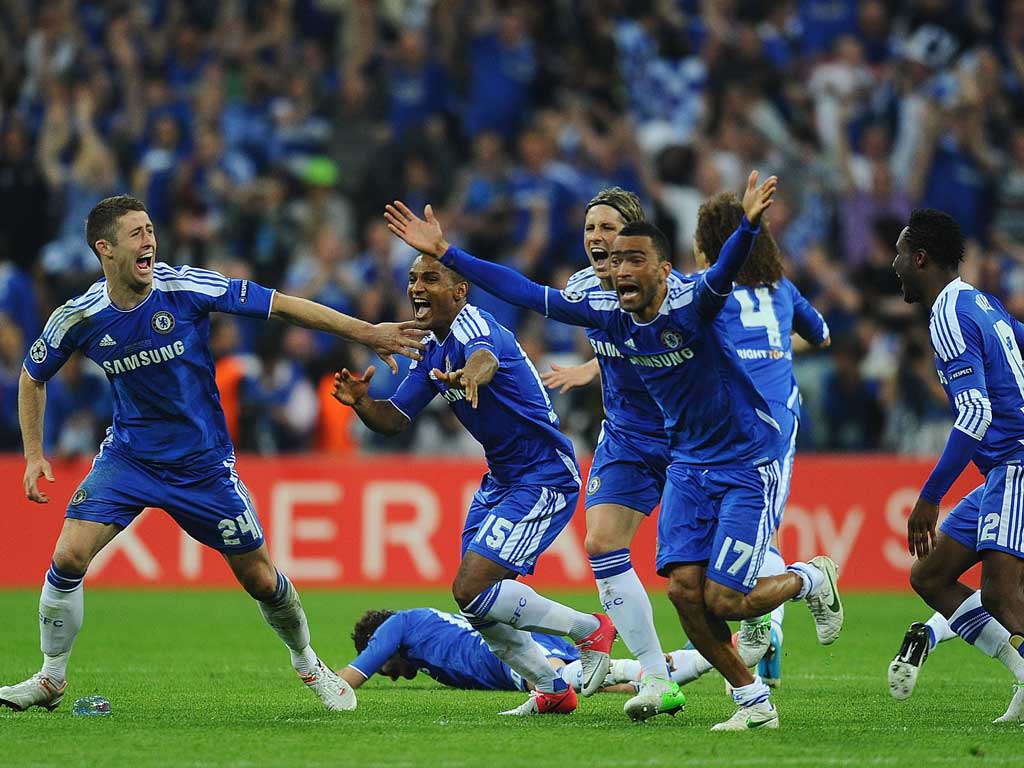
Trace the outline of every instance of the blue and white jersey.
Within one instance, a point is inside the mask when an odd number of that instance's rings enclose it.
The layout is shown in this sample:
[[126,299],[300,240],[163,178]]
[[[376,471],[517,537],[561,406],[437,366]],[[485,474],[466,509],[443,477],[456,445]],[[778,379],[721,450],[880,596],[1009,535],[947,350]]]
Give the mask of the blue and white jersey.
[[[609,333],[602,328],[584,328],[600,368],[605,419],[613,426],[653,440],[665,441],[664,424],[661,413],[632,364],[613,342]],[[591,265],[571,275],[565,289],[567,294],[587,294],[602,290],[600,282]]]
[[544,312],[555,319],[605,330],[630,362],[662,413],[664,429],[669,437],[672,461],[695,466],[755,466],[772,461],[779,452],[780,432],[767,404],[739,360],[720,312],[728,296],[715,293],[702,275],[687,279],[674,273],[669,276],[667,296],[654,319],[646,324],[637,323],[630,313],[621,310],[615,291],[592,291],[586,294],[544,288]]
[[763,285],[755,288],[737,285],[723,307],[721,314],[740,359],[757,387],[774,411],[780,405],[789,409],[794,415],[799,416],[799,392],[793,370],[793,355],[791,335],[794,331],[810,343],[817,345],[823,343],[830,333],[822,317],[786,277],[773,286]]
[[[367,646],[350,665],[368,678],[379,671],[386,662],[397,654],[433,679],[447,686],[463,689],[506,690],[522,690],[521,677],[495,656],[484,639],[462,616],[427,608],[417,608],[397,612],[382,623],[370,639]],[[534,635],[545,647],[545,654],[571,661],[578,657],[575,647],[560,638]]]
[[957,278],[949,283],[939,295],[932,307],[929,326],[939,379],[945,389],[955,416],[955,428],[981,442],[972,459],[983,473],[1010,461],[1024,459],[1024,370],[1019,345],[1024,342],[1024,325],[1010,315],[996,298],[977,289]]
[[111,303],[104,278],[95,283],[83,294],[67,302],[52,314],[39,338],[32,345],[23,365],[29,376],[38,381],[50,380],[76,348],[103,368],[113,390],[113,423],[109,431],[110,447],[142,462],[168,465],[220,463],[232,450],[214,376],[214,362],[208,346],[210,312],[217,311],[267,319],[274,291],[247,280],[231,279],[213,271],[156,263],[151,291],[141,303],[129,310],[121,310]]
[[[439,341],[432,333],[423,340],[428,345],[421,362],[413,362],[408,374],[389,401],[412,421],[438,393],[447,401],[458,419],[483,447],[491,474],[500,485],[536,485],[561,488],[580,488],[580,478],[572,444],[559,430],[559,421],[535,368],[511,332],[496,322],[490,314],[468,304],[456,316],[447,338]],[[472,409],[462,388],[452,388],[434,378],[433,369],[449,372],[462,369],[471,355],[479,349],[492,353],[498,361],[498,371],[488,385],[480,388],[478,408]]]

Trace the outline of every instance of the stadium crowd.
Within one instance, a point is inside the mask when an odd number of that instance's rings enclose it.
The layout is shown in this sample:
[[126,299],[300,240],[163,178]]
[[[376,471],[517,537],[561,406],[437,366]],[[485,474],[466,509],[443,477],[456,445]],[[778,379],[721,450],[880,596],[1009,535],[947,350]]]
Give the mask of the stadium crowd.
[[[916,204],[944,209],[959,221],[970,242],[964,277],[1024,317],[1024,0],[803,0],[763,3],[746,0],[442,0],[235,0],[231,2],[12,0],[0,6],[0,448],[18,450],[17,385],[22,359],[50,312],[102,274],[82,235],[85,216],[98,199],[127,191],[145,200],[157,229],[160,260],[206,267],[273,286],[375,322],[410,316],[404,285],[414,253],[390,234],[380,215],[387,201],[432,202],[453,241],[547,283],[560,284],[586,263],[580,237],[583,205],[600,189],[615,184],[640,193],[650,217],[671,234],[678,268],[694,270],[692,238],[700,202],[721,189],[741,190],[749,167],[781,178],[769,225],[785,253],[788,275],[825,316],[834,338],[833,349],[800,357],[795,366],[805,401],[800,446],[808,450],[939,452],[951,421],[918,308],[904,304],[891,266],[898,234]],[[303,329],[268,326],[225,315],[212,323],[211,342],[228,425],[239,449],[263,452],[377,450],[478,451],[443,402],[399,439],[379,440],[329,399],[334,370],[367,364],[364,350]],[[48,386],[47,451],[53,455],[93,454],[112,407],[102,372],[76,356]],[[475,288],[469,298],[513,328],[540,370],[590,357],[583,333],[523,314]],[[584,447],[593,446],[601,418],[600,389],[572,391],[556,402],[565,430]],[[402,378],[379,375],[372,395],[385,398]]]

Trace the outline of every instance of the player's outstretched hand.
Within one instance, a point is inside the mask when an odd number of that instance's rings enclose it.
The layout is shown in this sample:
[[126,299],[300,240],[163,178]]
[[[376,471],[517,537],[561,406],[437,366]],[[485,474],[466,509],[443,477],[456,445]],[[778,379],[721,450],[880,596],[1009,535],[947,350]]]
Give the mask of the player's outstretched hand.
[[919,497],[908,519],[908,548],[910,554],[922,558],[926,557],[934,548],[936,532],[936,524],[939,512],[939,506]]
[[342,404],[349,406],[354,406],[358,400],[367,395],[370,382],[375,372],[375,367],[370,365],[362,375],[352,373],[347,368],[335,374],[332,397]]
[[777,176],[772,176],[765,180],[763,184],[757,185],[758,173],[755,169],[749,174],[747,187],[742,198],[742,204],[747,220],[755,227],[759,226],[762,215],[772,204],[778,181]]
[[54,482],[54,477],[50,463],[44,457],[27,460],[23,481],[26,497],[31,501],[38,503],[48,503],[50,499],[48,495],[38,487],[39,477],[45,477],[50,483]]
[[445,373],[436,368],[431,372],[436,380],[447,384],[450,388],[463,389],[467,400],[473,409],[477,409],[479,398],[479,390],[482,384],[471,372],[467,373],[466,369],[460,369]]
[[392,204],[386,205],[384,217],[390,230],[410,246],[418,251],[440,259],[448,249],[449,245],[444,238],[440,224],[434,215],[431,204],[424,207],[424,219],[418,218],[402,201],[396,200]]
[[554,389],[559,388],[559,392],[563,394],[576,387],[586,386],[595,378],[597,371],[597,366],[589,363],[573,366],[560,366],[554,363],[550,366],[553,370],[539,374],[541,379],[547,389]]
[[422,340],[429,332],[416,327],[415,321],[404,321],[402,322],[384,322],[373,325],[370,337],[365,343],[389,366],[393,374],[398,374],[398,366],[391,355],[399,354],[418,361],[423,359],[420,351],[427,349]]

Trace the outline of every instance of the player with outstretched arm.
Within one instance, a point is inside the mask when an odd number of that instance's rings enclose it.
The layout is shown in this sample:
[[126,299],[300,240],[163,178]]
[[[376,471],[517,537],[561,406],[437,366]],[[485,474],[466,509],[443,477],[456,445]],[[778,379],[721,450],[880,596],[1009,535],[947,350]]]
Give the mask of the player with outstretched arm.
[[822,644],[834,642],[842,626],[842,609],[836,586],[836,567],[827,557],[790,565],[785,575],[756,578],[777,516],[776,498],[780,475],[780,429],[737,357],[717,316],[756,236],[759,219],[771,203],[776,184],[774,176],[758,187],[756,172],[751,174],[743,199],[744,221],[726,244],[716,265],[693,281],[672,274],[667,241],[658,228],[643,221],[622,227],[610,254],[615,292],[570,293],[540,286],[505,267],[476,259],[447,243],[429,205],[422,220],[397,200],[384,214],[392,231],[414,248],[437,257],[484,288],[514,303],[571,324],[605,329],[634,366],[663,415],[672,458],[660,513],[657,566],[660,574],[669,578],[669,594],[689,638],[731,684],[737,709],[731,718],[715,726],[716,731],[779,727],[769,688],[749,671],[732,646],[727,620],[760,617],[787,599],[808,599]]
[[576,692],[554,673],[530,636],[530,631],[569,636],[579,645],[585,681],[605,679],[616,629],[607,615],[582,613],[542,596],[515,578],[532,573],[538,558],[573,517],[581,482],[572,444],[559,430],[559,422],[535,369],[511,332],[498,324],[490,314],[467,303],[468,280],[429,254],[420,254],[409,269],[408,293],[418,327],[429,331],[423,363],[415,363],[391,400],[375,400],[367,394],[374,367],[357,376],[345,369],[336,375],[333,397],[353,409],[367,427],[381,434],[396,434],[406,428],[438,393],[443,396],[462,425],[483,445],[489,471],[472,501],[462,534],[462,559],[451,589],[467,621],[486,639],[495,655],[524,678],[534,682],[536,689],[522,706],[502,714],[515,715],[569,713],[577,707]]
[[303,299],[284,295],[247,280],[230,279],[216,272],[157,262],[157,238],[144,204],[128,195],[101,200],[89,213],[85,230],[87,242],[101,262],[104,278],[56,310],[29,351],[19,383],[19,416],[26,461],[24,492],[31,501],[46,504],[50,497],[39,486],[39,478],[55,479],[42,447],[46,384],[77,348],[104,369],[114,394],[113,420],[90,472],[71,497],[40,596],[39,617],[43,665],[39,672],[21,683],[0,688],[0,703],[19,711],[36,705],[53,711],[60,703],[67,687],[65,674],[72,646],[84,620],[83,579],[93,558],[147,506],[164,508],[191,537],[221,553],[270,626],[288,647],[295,670],[329,710],[355,709],[355,693],[311,650],[308,624],[296,590],[271,560],[252,500],[235,470],[235,458],[215,382],[213,360],[207,344],[210,312],[219,311],[264,319],[269,317],[334,334],[370,346],[397,371],[391,353],[418,358],[423,334],[408,323],[372,325]]

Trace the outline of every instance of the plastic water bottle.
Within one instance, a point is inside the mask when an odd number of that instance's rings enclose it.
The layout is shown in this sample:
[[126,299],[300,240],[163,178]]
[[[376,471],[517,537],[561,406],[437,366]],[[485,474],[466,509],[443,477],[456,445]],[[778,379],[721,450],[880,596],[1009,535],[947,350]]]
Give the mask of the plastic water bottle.
[[80,698],[74,702],[73,709],[73,714],[90,716],[107,715],[111,715],[111,709],[109,701],[105,698],[99,695]]

